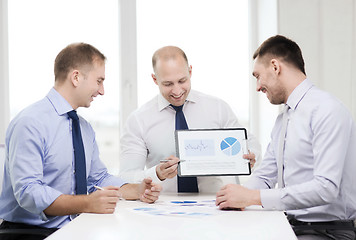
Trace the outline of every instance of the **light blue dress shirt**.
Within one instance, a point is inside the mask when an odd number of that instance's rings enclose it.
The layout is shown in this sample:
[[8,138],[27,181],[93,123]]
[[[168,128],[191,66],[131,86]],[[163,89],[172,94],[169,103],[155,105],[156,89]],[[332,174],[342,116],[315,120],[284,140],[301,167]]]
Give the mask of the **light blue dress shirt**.
[[[53,87],[46,97],[23,110],[10,122],[6,135],[6,154],[3,185],[0,197],[0,218],[13,222],[18,222],[50,228],[59,228],[71,220],[71,216],[46,216],[43,211],[58,197],[62,194],[75,195],[74,156],[72,141],[71,120],[66,113],[74,109]],[[80,117],[80,124],[85,152],[86,162],[87,188],[89,193],[94,191],[94,185],[103,186],[113,185],[122,186],[125,182],[121,179],[108,174],[106,168],[99,158],[99,153],[95,138],[94,130],[86,120]]]
[[262,205],[266,208],[284,210],[289,214],[295,215],[298,220],[305,221],[329,221],[355,219],[356,215],[356,131],[355,123],[349,112],[339,100],[314,86],[307,78],[294,90],[287,100],[287,104],[290,108],[288,112],[289,119],[286,134],[284,156],[284,175],[285,187],[274,189],[277,179],[277,165],[276,156],[278,152],[278,146],[282,121],[282,115],[278,116],[271,135],[271,140],[260,166],[253,174],[245,186],[249,188],[260,189]]

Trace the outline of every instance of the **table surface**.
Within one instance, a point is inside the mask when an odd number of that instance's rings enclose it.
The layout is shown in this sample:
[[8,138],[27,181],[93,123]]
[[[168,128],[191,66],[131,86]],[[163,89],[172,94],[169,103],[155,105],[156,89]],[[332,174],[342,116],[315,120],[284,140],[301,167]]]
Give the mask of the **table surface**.
[[153,239],[231,239],[276,240],[281,239],[286,240],[293,239],[297,239],[283,212],[279,211],[267,211],[257,206],[250,207],[243,211],[220,211],[217,215],[194,217],[185,216],[153,215],[143,213],[133,210],[135,208],[154,208],[161,204],[175,200],[181,201],[186,200],[195,200],[199,201],[216,199],[214,195],[182,194],[161,195],[157,203],[151,204],[143,203],[139,201],[131,201],[119,200],[114,214],[91,214],[85,213],[80,215],[71,222],[47,238],[49,240],[57,240],[84,239],[88,240],[111,239],[129,240],[140,239],[148,240]]

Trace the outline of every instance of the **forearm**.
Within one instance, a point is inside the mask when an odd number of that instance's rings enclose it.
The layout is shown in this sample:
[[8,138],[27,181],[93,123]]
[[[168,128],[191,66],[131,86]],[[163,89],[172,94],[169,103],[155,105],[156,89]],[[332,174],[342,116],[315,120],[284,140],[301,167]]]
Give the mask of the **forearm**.
[[120,139],[120,146],[121,150],[120,159],[120,169],[119,176],[124,179],[128,182],[133,183],[137,183],[142,181],[145,177],[145,169],[147,158],[147,147],[142,137],[143,135],[141,124],[135,114],[131,114],[128,119],[122,135]]
[[45,215],[60,216],[78,214],[85,212],[90,212],[90,209],[88,209],[88,195],[68,195],[62,194],[49,206],[44,210]]
[[151,173],[150,173],[149,169],[145,169],[147,159],[146,155],[139,154],[132,152],[128,153],[128,152],[129,151],[124,149],[120,156],[120,169],[119,176],[123,179],[124,179],[128,182],[132,183],[136,183],[140,182]]
[[255,205],[262,205],[261,199],[260,190],[251,190],[251,196],[250,201],[248,206]]
[[126,184],[120,187],[122,188],[119,189],[119,193],[121,197],[127,200],[135,200],[140,199],[140,184]]
[[262,204],[266,209],[289,210],[301,209],[319,206],[331,203],[334,201],[339,191],[335,185],[331,182],[326,179],[317,179],[315,178],[311,181],[305,182],[301,184],[298,184],[279,189],[269,189],[261,190],[261,198]]

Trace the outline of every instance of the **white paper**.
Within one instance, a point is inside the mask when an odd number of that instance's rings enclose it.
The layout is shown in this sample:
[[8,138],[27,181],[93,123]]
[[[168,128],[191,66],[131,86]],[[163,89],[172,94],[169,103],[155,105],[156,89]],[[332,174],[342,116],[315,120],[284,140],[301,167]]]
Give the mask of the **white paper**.
[[246,129],[242,128],[237,129],[213,129],[191,130],[176,131],[176,146],[177,156],[182,160],[179,164],[179,176],[216,175],[246,175],[250,174],[249,160],[243,159],[242,155],[249,152],[248,151],[246,136]]
[[134,212],[140,214],[160,216],[170,216],[181,217],[198,218],[210,216],[214,216],[222,213],[215,204],[215,200],[186,201],[182,201],[178,200],[176,201],[158,201],[154,204],[148,206],[136,207],[130,210]]

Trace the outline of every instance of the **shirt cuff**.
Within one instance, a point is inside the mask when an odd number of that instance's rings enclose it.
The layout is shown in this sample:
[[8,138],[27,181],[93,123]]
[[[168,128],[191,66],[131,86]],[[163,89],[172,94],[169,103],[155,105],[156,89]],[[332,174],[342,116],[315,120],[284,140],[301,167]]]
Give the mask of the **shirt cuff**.
[[282,204],[283,206],[281,199],[281,189],[261,189],[260,191],[261,201],[263,208],[267,209],[278,210],[284,210]]
[[162,183],[162,182],[158,177],[156,173],[156,166],[154,166],[152,167],[147,170],[146,171],[145,177],[149,177],[151,178],[153,182],[158,183]]
[[46,194],[44,198],[38,199],[38,201],[36,201],[36,205],[41,207],[38,207],[43,210],[39,213],[42,221],[48,221],[48,219],[45,213],[44,214],[44,210],[48,208],[59,196],[63,194],[63,193],[57,190],[47,186],[45,189]]

